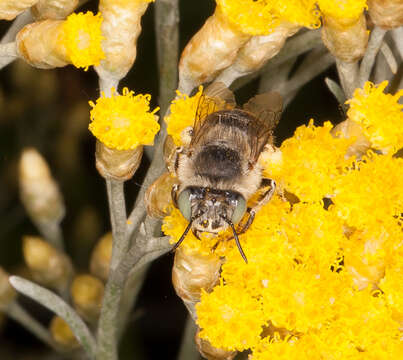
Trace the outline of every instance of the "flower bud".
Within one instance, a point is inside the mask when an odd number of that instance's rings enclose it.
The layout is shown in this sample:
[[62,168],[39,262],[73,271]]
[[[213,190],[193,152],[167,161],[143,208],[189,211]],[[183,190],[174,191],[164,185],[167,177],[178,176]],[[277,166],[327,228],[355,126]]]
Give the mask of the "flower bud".
[[251,36],[244,33],[230,23],[228,19],[217,8],[215,13],[209,17],[201,29],[194,35],[185,48],[181,56],[179,66],[179,88],[181,92],[190,93],[192,89],[202,83],[212,81],[218,73],[232,64],[236,58],[238,50],[249,40]]
[[350,138],[354,138],[357,140],[347,149],[346,156],[349,157],[355,156],[359,160],[367,151],[371,145],[370,141],[366,138],[364,134],[361,126],[357,123],[348,119],[347,119],[334,127],[330,132],[336,137]]
[[90,275],[80,275],[75,277],[72,283],[70,291],[74,306],[79,314],[87,321],[92,323],[96,322],[99,316],[104,292],[104,286],[102,282],[94,276]]
[[104,19],[102,26],[102,32],[105,38],[102,44],[106,57],[96,69],[100,77],[118,81],[126,75],[132,66],[136,58],[136,49],[137,39],[141,31],[141,18],[152,0],[135,0],[129,1],[101,0],[99,6],[99,10],[102,14]]
[[195,336],[195,340],[197,348],[202,357],[203,357],[209,360],[231,360],[237,355],[237,351],[229,351],[213,347],[208,341],[200,338],[199,335],[199,331],[198,331]]
[[150,185],[145,194],[144,199],[148,215],[152,217],[161,219],[170,214],[172,207],[172,203],[171,190],[177,179],[168,172],[167,172],[162,175]]
[[111,231],[102,237],[97,244],[94,249],[91,256],[90,265],[90,269],[91,273],[104,281],[106,281],[108,277],[109,270],[111,257],[112,253],[112,242],[113,240]]
[[267,61],[275,56],[282,48],[287,38],[296,33],[300,27],[296,25],[287,22],[283,22],[273,30],[273,32],[268,35],[254,36],[239,50],[237,57],[234,63],[220,74],[215,81],[220,81],[229,86],[233,81],[242,76],[244,76],[259,70]]
[[40,224],[55,223],[59,223],[65,214],[65,209],[62,197],[57,184],[53,178],[46,162],[39,152],[33,148],[25,148],[21,156],[19,166],[19,173],[20,193],[21,199],[29,215],[33,221]]
[[175,253],[175,258],[172,273],[172,279],[175,290],[178,296],[187,301],[196,302],[200,301],[201,291],[203,289],[208,292],[210,292],[219,280],[222,262],[216,254],[203,255],[196,251],[186,250],[178,248]]
[[60,20],[64,19],[69,15],[77,8],[79,4],[79,0],[39,0],[31,9],[32,13],[35,18],[39,20],[48,19],[55,19]]
[[339,19],[335,19],[329,16],[323,16],[322,39],[325,45],[334,56],[342,61],[350,63],[358,61],[364,54],[366,50],[369,35],[366,26],[366,21],[363,13],[356,21],[351,23],[350,22],[346,23]]
[[39,237],[29,236],[25,236],[23,239],[23,255],[26,263],[32,274],[33,279],[39,283],[59,290],[64,290],[69,282],[73,272],[73,268],[70,259],[64,254],[57,250]]
[[66,350],[72,350],[79,347],[79,343],[71,330],[69,326],[63,319],[58,316],[54,316],[49,326],[51,334],[56,343]]
[[96,146],[96,168],[102,177],[122,181],[130,180],[138,168],[141,162],[143,151],[143,146],[139,145],[135,149],[123,150],[119,150],[110,148],[97,139]]
[[403,25],[403,2],[400,0],[368,0],[368,11],[372,21],[378,26],[385,29],[389,29],[396,28]]
[[39,0],[1,0],[0,5],[0,19],[9,20],[15,19],[14,18],[25,10],[28,9],[38,1]]
[[5,309],[6,309],[9,304],[14,301],[15,298],[17,294],[13,287],[10,284],[8,278],[9,280],[9,276],[0,266],[0,310]]

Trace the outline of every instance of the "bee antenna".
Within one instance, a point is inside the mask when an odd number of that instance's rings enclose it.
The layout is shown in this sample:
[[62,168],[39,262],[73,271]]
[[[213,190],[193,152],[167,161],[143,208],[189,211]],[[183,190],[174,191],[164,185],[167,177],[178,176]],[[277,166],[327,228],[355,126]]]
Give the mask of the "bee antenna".
[[224,216],[221,216],[230,226],[233,232],[235,241],[236,241],[236,244],[241,255],[245,262],[245,263],[249,263],[248,262],[247,258],[243,250],[241,245],[237,234],[235,228],[233,224],[229,219]]
[[178,248],[185,238],[190,229],[192,225],[193,219],[190,221],[184,232],[180,238],[174,245],[171,250],[171,252],[173,252]]
[[196,216],[191,218],[191,220],[187,226],[184,232],[180,238],[174,245],[171,250],[171,252],[173,252],[178,248],[185,238],[191,228],[193,221],[195,220],[204,214],[204,212],[202,212]]

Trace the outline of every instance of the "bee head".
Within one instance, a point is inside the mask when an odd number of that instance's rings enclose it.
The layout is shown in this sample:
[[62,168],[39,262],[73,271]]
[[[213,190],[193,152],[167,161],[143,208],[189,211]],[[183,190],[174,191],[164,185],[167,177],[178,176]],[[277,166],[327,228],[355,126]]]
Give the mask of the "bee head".
[[188,221],[192,222],[193,229],[200,232],[204,232],[217,233],[225,229],[231,224],[235,224],[239,222],[243,216],[246,210],[246,199],[239,193],[234,191],[213,189],[206,187],[187,187],[178,195],[178,206],[182,214]]

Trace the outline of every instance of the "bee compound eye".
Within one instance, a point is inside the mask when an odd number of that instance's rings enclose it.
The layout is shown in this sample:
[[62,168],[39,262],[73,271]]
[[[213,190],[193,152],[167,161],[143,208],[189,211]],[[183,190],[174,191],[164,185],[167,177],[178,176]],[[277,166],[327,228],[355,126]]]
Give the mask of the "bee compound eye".
[[246,201],[244,197],[240,195],[239,194],[237,201],[237,205],[233,213],[231,220],[234,224],[238,223],[241,219],[245,213],[246,209]]
[[190,221],[191,217],[191,206],[190,197],[191,193],[189,189],[186,189],[180,193],[177,201],[179,209],[184,217],[189,221]]

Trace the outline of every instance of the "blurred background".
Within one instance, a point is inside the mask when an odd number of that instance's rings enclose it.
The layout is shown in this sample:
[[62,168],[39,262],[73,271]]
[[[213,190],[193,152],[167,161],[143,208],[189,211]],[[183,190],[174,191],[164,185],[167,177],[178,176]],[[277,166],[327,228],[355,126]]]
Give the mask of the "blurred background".
[[[96,171],[94,155],[95,139],[88,130],[90,108],[87,101],[97,99],[99,91],[96,74],[92,68],[85,72],[70,66],[61,69],[43,70],[35,69],[18,60],[0,71],[0,265],[10,273],[28,276],[22,260],[21,239],[23,235],[39,235],[27,216],[19,198],[17,171],[18,160],[23,147],[34,146],[46,158],[63,194],[67,210],[62,225],[67,251],[73,260],[78,272],[87,272],[89,256],[96,242],[105,232],[110,231],[105,183]],[[131,318],[121,346],[121,359],[175,359],[179,350],[186,317],[185,307],[175,294],[171,284],[170,274],[173,258],[171,253],[154,262],[150,269]],[[308,123],[310,118],[314,118],[316,126],[329,119],[335,124],[342,120],[343,116],[338,104],[324,83],[324,78],[329,77],[337,81],[337,76],[333,66],[302,87],[284,112],[279,126],[275,133],[277,145],[292,134],[299,125]],[[121,84],[138,93],[148,93],[152,95],[152,108],[158,105],[158,76],[154,22],[154,7],[150,6],[142,20],[143,29],[138,42],[137,59],[132,69]],[[0,314],[0,359],[50,359],[50,350],[21,326]],[[182,50],[192,36],[212,13],[215,5],[214,0],[192,1],[181,0],[180,5],[180,45]],[[133,179],[126,183],[127,207],[130,211],[150,160],[144,155],[141,167]],[[52,316],[48,311],[26,298],[20,297],[20,303],[46,326]],[[236,92],[237,102],[242,103],[258,92],[259,78],[246,84]],[[97,12],[97,1],[90,1],[80,10]],[[11,22],[0,21],[0,35],[4,34]],[[305,58],[303,54],[294,65],[294,72]]]

